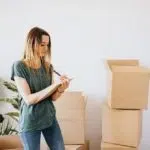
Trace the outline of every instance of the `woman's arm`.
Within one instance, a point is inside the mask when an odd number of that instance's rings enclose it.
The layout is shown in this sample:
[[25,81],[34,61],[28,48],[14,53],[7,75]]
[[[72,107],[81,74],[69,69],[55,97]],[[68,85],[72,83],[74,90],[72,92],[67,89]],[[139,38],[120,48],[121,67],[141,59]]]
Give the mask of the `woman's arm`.
[[[20,94],[28,105],[36,104],[37,103],[41,101],[50,96],[50,92],[52,87],[56,85],[54,84],[53,84],[42,90],[38,92],[34,93],[31,94],[31,91],[29,86],[26,80],[23,78],[16,76],[14,77],[17,88]],[[54,95],[54,98],[58,96],[57,94],[55,97]],[[62,84],[64,84],[63,82]]]

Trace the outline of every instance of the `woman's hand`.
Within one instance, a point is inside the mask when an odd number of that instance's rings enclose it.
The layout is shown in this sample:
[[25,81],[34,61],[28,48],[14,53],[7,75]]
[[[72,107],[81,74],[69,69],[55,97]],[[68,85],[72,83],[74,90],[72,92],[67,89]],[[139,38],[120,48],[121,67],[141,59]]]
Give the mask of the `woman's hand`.
[[67,76],[63,75],[60,77],[61,82],[61,86],[58,88],[58,92],[61,93],[63,93],[69,86],[70,81],[71,81]]
[[68,78],[67,76],[63,75],[64,76],[60,76],[61,85],[52,96],[52,100],[55,101],[60,97],[69,86],[70,82],[72,79]]

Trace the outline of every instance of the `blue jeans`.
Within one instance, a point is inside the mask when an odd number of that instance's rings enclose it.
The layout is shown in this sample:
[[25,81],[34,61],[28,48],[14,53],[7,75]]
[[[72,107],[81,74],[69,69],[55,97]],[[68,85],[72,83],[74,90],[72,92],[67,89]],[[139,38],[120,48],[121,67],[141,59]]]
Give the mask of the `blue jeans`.
[[52,125],[53,126],[51,126],[47,128],[42,130],[38,130],[26,132],[22,132],[21,135],[21,139],[22,141],[24,146],[24,150],[40,150],[40,141],[41,133],[43,133],[43,135],[47,144],[50,149],[51,150],[65,150],[64,145],[64,143],[60,128],[58,123],[56,119],[55,119]]

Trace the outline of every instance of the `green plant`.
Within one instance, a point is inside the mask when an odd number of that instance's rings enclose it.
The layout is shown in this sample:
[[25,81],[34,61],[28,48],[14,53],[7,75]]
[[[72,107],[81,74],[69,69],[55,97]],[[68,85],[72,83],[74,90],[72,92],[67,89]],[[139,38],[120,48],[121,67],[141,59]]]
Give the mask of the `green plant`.
[[[5,118],[5,119],[3,118],[3,120],[1,120],[1,122],[0,122],[0,135],[11,135],[11,134],[17,134],[18,132],[12,125],[10,122],[8,118]],[[0,115],[1,116],[1,119],[4,116]],[[4,121],[5,120],[5,121]]]
[[4,114],[0,114],[0,135],[4,135],[4,134],[6,135],[16,133],[18,132],[14,129],[16,128],[13,128],[11,123],[9,119],[11,118],[12,119],[17,122],[18,122],[19,114],[19,105],[20,99],[17,89],[16,85],[14,83],[6,81],[2,79],[0,79],[1,80],[0,84],[1,82],[1,86],[5,86],[5,87],[13,92],[15,92],[15,97],[7,98],[8,97],[4,98],[0,98],[0,102],[3,102],[11,104],[15,109],[17,111],[11,112],[9,112]]

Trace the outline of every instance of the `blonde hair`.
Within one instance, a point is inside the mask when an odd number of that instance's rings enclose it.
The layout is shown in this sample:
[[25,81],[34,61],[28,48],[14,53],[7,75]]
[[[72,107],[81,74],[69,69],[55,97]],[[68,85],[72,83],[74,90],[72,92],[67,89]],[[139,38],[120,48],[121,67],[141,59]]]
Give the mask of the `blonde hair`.
[[26,39],[25,44],[24,54],[22,60],[27,66],[32,68],[36,68],[38,60],[39,60],[38,56],[35,55],[35,50],[40,43],[41,45],[42,40],[42,36],[45,35],[49,37],[49,41],[47,54],[42,58],[42,61],[41,61],[45,68],[47,72],[48,73],[49,73],[51,64],[51,41],[49,33],[45,31],[45,30],[38,27],[35,27],[31,29],[28,34]]

